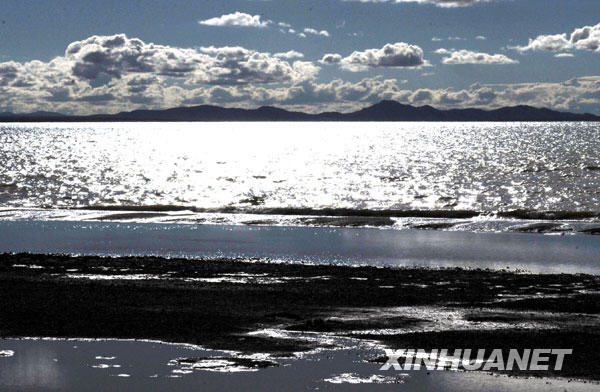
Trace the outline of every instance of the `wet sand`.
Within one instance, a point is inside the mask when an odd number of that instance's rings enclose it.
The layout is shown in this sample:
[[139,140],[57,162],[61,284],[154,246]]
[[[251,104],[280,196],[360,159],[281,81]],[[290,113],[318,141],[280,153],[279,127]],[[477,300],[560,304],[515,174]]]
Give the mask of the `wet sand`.
[[[319,339],[324,336],[337,336],[379,341],[391,348],[424,348],[573,348],[573,353],[558,376],[600,380],[600,276],[577,274],[534,274],[492,270],[351,267],[268,263],[226,259],[198,260],[139,257],[104,258],[91,256],[81,257],[17,254],[2,254],[0,260],[0,336],[5,337],[43,336],[49,337],[128,338],[192,343],[215,349],[227,349],[250,353],[271,353],[280,356],[332,346],[331,339]],[[551,372],[538,372],[543,376],[551,376]]]

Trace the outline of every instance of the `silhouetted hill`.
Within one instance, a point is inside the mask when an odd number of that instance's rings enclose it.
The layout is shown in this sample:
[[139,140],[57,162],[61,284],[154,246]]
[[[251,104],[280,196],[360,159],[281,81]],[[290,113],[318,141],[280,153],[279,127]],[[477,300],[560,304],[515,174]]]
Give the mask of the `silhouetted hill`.
[[312,119],[312,115],[298,112],[292,112],[279,108],[264,106],[253,110],[233,108],[225,108],[208,105],[203,105],[199,106],[174,108],[163,110],[138,110],[130,112],[124,112],[113,115],[101,115],[87,116],[88,120],[115,121],[304,121]]
[[443,111],[435,109],[430,106],[414,107],[415,106],[401,104],[395,101],[388,101],[386,100],[369,107],[360,110],[346,115],[347,119],[353,121],[439,121],[443,121],[445,118]]
[[269,106],[265,106],[255,109],[224,108],[216,106],[206,105],[173,108],[164,110],[138,110],[113,114],[105,114],[85,116],[66,116],[58,113],[40,112],[24,114],[0,113],[0,121],[187,121],[600,121],[600,117],[592,114],[581,114],[556,111],[544,108],[537,108],[523,105],[511,107],[505,107],[493,110],[485,110],[472,108],[443,110],[437,109],[428,105],[418,107],[402,104],[395,101],[384,100],[376,104],[351,113],[326,112],[318,114],[311,114],[300,112],[295,112]]

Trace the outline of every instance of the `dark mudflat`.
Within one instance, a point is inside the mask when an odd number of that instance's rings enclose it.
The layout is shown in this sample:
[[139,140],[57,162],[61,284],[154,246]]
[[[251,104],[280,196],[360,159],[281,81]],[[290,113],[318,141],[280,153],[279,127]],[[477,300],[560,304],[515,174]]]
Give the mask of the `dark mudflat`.
[[[438,348],[503,348],[513,344],[517,348],[573,348],[574,352],[561,376],[600,379],[600,335],[597,318],[600,308],[600,277],[591,275],[556,274],[540,275],[506,271],[450,269],[347,267],[321,265],[298,265],[232,260],[196,260],[131,257],[114,258],[19,254],[2,254],[0,258],[0,336],[103,337],[149,339],[200,344],[211,348],[255,352],[270,352],[282,355],[315,348],[319,342],[296,339],[281,339],[246,334],[264,328],[332,333],[379,340],[393,347]],[[474,323],[467,331],[454,331],[436,327],[435,318],[440,309],[461,312],[464,321]],[[402,332],[385,335],[367,332],[379,329],[417,329],[423,326],[434,326],[426,332]],[[499,323],[495,330],[479,330],[477,326],[485,322]],[[539,328],[522,329],[522,322],[534,322]],[[412,314],[405,314],[403,309],[412,309]]]

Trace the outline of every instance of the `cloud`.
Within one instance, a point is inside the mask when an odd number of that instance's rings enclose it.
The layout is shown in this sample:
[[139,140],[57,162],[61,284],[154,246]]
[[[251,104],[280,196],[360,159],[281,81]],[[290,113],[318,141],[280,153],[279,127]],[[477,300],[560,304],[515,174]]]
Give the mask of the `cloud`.
[[576,49],[593,51],[600,52],[600,23],[594,26],[587,26],[580,28],[576,29],[571,33],[570,40],[572,44]]
[[121,34],[112,36],[93,36],[81,41],[72,42],[67,48],[64,57],[60,59],[68,65],[70,75],[82,81],[86,81],[93,87],[107,84],[128,74],[152,74],[167,78],[179,78],[191,83],[228,84],[294,82],[314,77],[319,69],[315,66],[310,67],[302,62],[290,63],[272,55],[238,47],[205,47],[198,49],[180,48],[148,43]]
[[433,4],[439,7],[461,7],[470,6],[479,2],[483,0],[396,0],[397,3],[410,2],[414,2],[424,4]]
[[541,35],[534,39],[530,39],[528,45],[524,46],[516,47],[511,47],[520,51],[526,51],[530,50],[539,51],[557,51],[569,49],[571,48],[571,45],[567,38],[567,34],[558,34],[554,35]]
[[[63,55],[46,62],[39,61],[17,62],[11,61],[0,63],[0,108],[16,112],[28,112],[46,110],[67,113],[110,113],[143,108],[149,109],[175,107],[185,105],[208,104],[251,108],[263,105],[273,105],[295,110],[314,112],[334,110],[343,111],[355,110],[383,99],[390,99],[413,105],[430,105],[442,108],[478,107],[487,109],[522,104],[561,110],[600,112],[600,76],[581,77],[560,83],[532,83],[485,85],[474,85],[464,89],[406,89],[404,81],[391,78],[371,77],[350,81],[338,79],[321,82],[315,80],[320,68],[309,61],[287,61],[283,57],[239,47],[224,47],[180,48],[144,42],[121,34],[112,36],[95,36],[70,44]],[[386,52],[384,47],[358,64],[368,66],[396,66],[396,54],[404,52],[394,49]],[[320,61],[325,64],[343,62],[342,55],[326,54]],[[297,51],[281,53],[296,59]]]
[[567,33],[544,35],[540,35],[533,39],[529,39],[528,45],[511,47],[511,49],[515,49],[522,52],[527,51],[561,51],[574,49],[592,51],[600,53],[600,23],[594,26],[586,26],[576,29],[568,35]]
[[198,23],[209,26],[217,26],[221,27],[228,26],[249,27],[253,27],[262,28],[266,27],[273,22],[269,21],[262,21],[260,15],[252,15],[237,11],[235,13],[222,15],[222,16],[200,21]]
[[431,41],[436,42],[441,42],[445,40],[452,41],[464,41],[467,39],[462,37],[456,36],[449,36],[445,38],[441,38],[435,36],[431,38]]
[[451,88],[441,89],[428,89],[406,90],[398,88],[397,83],[390,85],[389,80],[384,88],[380,84],[373,91],[372,95],[376,99],[392,99],[406,104],[417,105],[429,105],[447,109],[454,108],[477,107],[487,109],[492,109],[505,106],[526,105],[551,108],[555,110],[600,112],[600,75],[573,79],[560,83],[530,83],[485,85],[475,84],[466,89],[456,90]]
[[294,50],[291,50],[287,52],[276,53],[275,52],[274,57],[285,59],[299,58],[303,58],[304,56],[304,54]]
[[[305,38],[309,35],[319,36],[326,37],[330,37],[330,33],[326,30],[319,30],[311,27],[307,27],[299,31],[297,29],[293,28],[291,24],[284,22],[278,22],[277,25],[281,33],[285,33],[294,34],[301,38]],[[271,21],[268,22],[271,23]]]
[[252,83],[256,84],[290,82],[296,82],[314,78],[320,69],[310,62],[296,61],[292,64],[268,53],[263,53],[239,47],[201,47],[199,51],[210,55],[211,57],[205,60],[203,64],[198,64],[198,68],[189,79],[197,83],[224,84],[245,84]]
[[342,56],[339,54],[333,54],[329,53],[331,54],[325,54],[319,62],[323,64],[335,64],[340,63],[341,59],[342,61]]
[[313,28],[304,28],[304,33],[314,35],[318,35],[328,37],[330,36],[329,32],[325,30],[320,30],[320,31]]
[[77,100],[90,103],[93,104],[103,104],[116,98],[113,94],[109,93],[101,93],[99,94],[95,94],[85,95],[77,98]]
[[402,42],[384,45],[382,49],[368,49],[364,51],[355,51],[349,56],[341,59],[340,64],[343,69],[354,72],[363,71],[371,67],[415,67],[422,66],[427,64],[423,57],[423,50],[418,46],[409,44]]
[[197,70],[199,64],[211,62],[209,57],[192,49],[184,49],[146,43],[136,38],[128,38],[124,34],[110,36],[93,36],[81,41],[76,41],[67,46],[63,60],[69,63],[71,72],[74,77],[88,81],[93,84],[105,84],[114,79],[118,79],[128,73],[154,73],[165,76],[179,76],[189,74]]
[[[452,41],[466,41],[467,39],[463,37],[455,36],[449,36],[445,38],[441,38],[435,36],[431,38],[431,41],[436,42],[441,42],[445,40]],[[484,40],[488,39],[485,36],[479,35],[474,38],[477,40]]]
[[464,7],[473,5],[480,2],[485,2],[490,0],[342,0],[345,1],[356,1],[366,3],[382,3],[391,1],[397,3],[411,3],[428,4],[432,4],[439,7],[451,8],[458,7]]
[[385,79],[381,77],[365,78],[358,82],[350,82],[337,79],[327,83],[305,82],[282,89],[275,90],[262,90],[260,96],[266,100],[256,104],[270,104],[314,112],[329,110],[353,110],[386,99],[395,100],[402,103],[414,105],[430,105],[444,109],[473,107],[492,109],[505,106],[526,105],[551,108],[557,110],[584,112],[600,112],[600,76],[578,78],[559,83],[530,83],[485,85],[475,84],[465,89],[455,90],[451,88],[439,89],[422,89],[410,90],[401,88],[402,81],[394,79]]
[[0,63],[0,86],[5,86],[7,85],[16,79],[18,74],[21,69],[21,65],[19,63],[11,62]]
[[[273,105],[289,109],[315,112],[335,110],[340,111],[352,111],[386,98],[413,105],[430,105],[441,108],[477,107],[486,109],[523,104],[560,110],[600,112],[600,76],[578,78],[561,83],[536,83],[481,85],[476,84],[464,89],[421,89],[411,90],[402,88],[402,81],[379,77],[367,78],[354,82],[337,79],[324,83],[308,80],[283,86],[277,85],[201,85],[190,88],[166,85],[157,79],[126,76],[127,82],[80,92],[70,90],[68,86],[61,91],[54,91],[54,96],[32,96],[31,90],[0,87],[0,107],[17,111],[52,110],[62,112],[114,112],[139,108],[162,108],[186,105],[207,104],[250,108],[265,105]],[[125,88],[146,86],[143,94],[130,92]]]
[[504,55],[500,54],[489,54],[481,52],[475,52],[467,50],[448,50],[440,47],[435,53],[447,56],[442,59],[442,64],[483,64],[487,65],[492,64],[516,64],[518,61],[511,59]]
[[163,107],[172,102],[177,102],[177,98],[171,94],[178,89],[177,84],[185,84],[187,89],[217,85],[228,86],[284,84],[301,83],[315,78],[320,68],[311,62],[303,61],[286,61],[303,56],[299,52],[291,51],[274,55],[240,47],[223,47],[181,48],[155,44],[118,34],[111,36],[94,36],[69,44],[64,54],[48,62],[32,61],[22,63],[8,62],[0,63],[0,106],[16,108],[28,108],[44,102],[58,110],[69,112],[90,110],[77,106],[76,102],[103,104],[110,110],[111,105],[122,106],[126,103],[154,102]]
[[575,56],[571,53],[558,53],[554,55],[554,57],[559,58],[570,58]]

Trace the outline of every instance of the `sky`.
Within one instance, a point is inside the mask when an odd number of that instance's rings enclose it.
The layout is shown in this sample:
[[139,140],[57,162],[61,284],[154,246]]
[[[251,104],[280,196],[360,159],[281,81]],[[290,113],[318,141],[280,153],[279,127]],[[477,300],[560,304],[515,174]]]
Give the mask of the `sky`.
[[140,109],[157,109],[205,104],[250,108],[267,105],[310,112],[355,110],[386,99],[419,106],[431,105],[442,109],[472,107],[488,109],[523,104],[566,111],[600,113],[600,0],[198,0],[162,1],[156,0],[51,1],[5,0],[0,8],[0,112],[54,111],[70,114],[111,113]]

